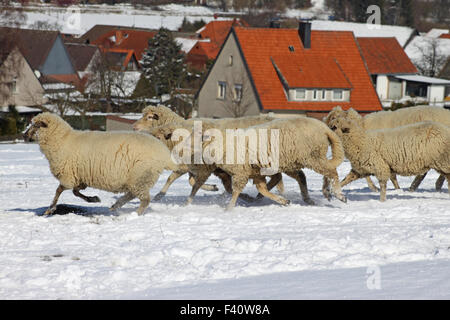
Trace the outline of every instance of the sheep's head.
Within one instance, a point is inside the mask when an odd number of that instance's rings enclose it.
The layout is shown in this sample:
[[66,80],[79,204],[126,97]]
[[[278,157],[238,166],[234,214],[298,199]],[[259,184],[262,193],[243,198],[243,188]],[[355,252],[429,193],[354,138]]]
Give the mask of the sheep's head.
[[323,120],[327,126],[330,126],[330,123],[334,120],[343,117],[345,117],[346,113],[341,107],[342,106],[336,106],[329,112],[327,116],[323,118]]
[[358,125],[352,120],[351,120],[344,118],[339,118],[331,121],[329,124],[330,129],[334,131],[338,136],[342,138],[345,135],[353,131],[353,129]]
[[154,127],[160,126],[168,122],[167,120],[175,117],[176,118],[178,117],[175,113],[168,108],[164,106],[147,106],[142,110],[143,116],[133,125],[133,129],[137,131],[144,131]]
[[352,108],[350,108],[347,112],[346,117],[349,121],[350,120],[357,122],[361,127],[363,124],[363,118],[357,111]]
[[40,141],[45,137],[51,135],[55,135],[57,132],[56,128],[63,130],[71,128],[67,123],[58,116],[49,112],[45,112],[36,116],[32,119],[31,123],[23,135],[25,141]]

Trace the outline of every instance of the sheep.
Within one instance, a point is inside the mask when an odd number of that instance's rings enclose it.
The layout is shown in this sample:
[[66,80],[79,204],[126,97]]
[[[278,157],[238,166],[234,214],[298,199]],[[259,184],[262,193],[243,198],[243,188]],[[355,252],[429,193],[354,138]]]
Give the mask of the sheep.
[[[343,109],[339,106],[333,109],[324,120],[327,125],[335,119],[343,117],[354,120],[360,124],[364,129],[369,130],[393,128],[418,122],[425,121],[433,121],[450,127],[450,111],[442,108],[427,106],[419,106],[404,108],[394,111],[382,111],[369,114],[363,117],[351,107],[348,111],[341,110]],[[415,191],[427,173],[416,177],[408,190]],[[436,182],[436,189],[440,191],[445,178],[441,175]],[[374,191],[378,191],[368,176],[367,179],[370,188]],[[396,189],[400,188],[394,174],[391,179]]]
[[[143,116],[133,124],[133,129],[139,131],[147,132],[152,128],[169,124],[183,124],[192,125],[194,121],[201,121],[204,123],[210,123],[218,126],[225,125],[231,128],[243,128],[262,123],[274,120],[275,118],[268,116],[253,116],[237,118],[209,119],[211,118],[194,118],[186,120],[184,119],[168,108],[164,106],[148,106],[143,109]],[[166,193],[172,183],[181,176],[187,172],[187,167],[183,165],[179,167],[179,172],[173,172],[169,177],[166,183],[161,190],[155,197],[155,201],[161,199]],[[231,192],[229,178],[225,173],[217,170],[213,173],[220,178],[227,192]],[[202,189],[210,191],[216,191],[217,187],[214,185],[206,185],[201,186]],[[280,179],[277,185],[277,187],[280,193],[284,193],[284,187],[282,179]],[[189,173],[190,177],[189,181],[192,187],[195,182],[190,171]]]
[[343,184],[374,174],[380,183],[380,201],[386,201],[386,183],[393,173],[405,176],[416,175],[422,175],[430,169],[433,169],[445,176],[450,185],[450,128],[442,124],[429,121],[416,123],[390,129],[370,130],[365,130],[357,121],[343,118],[337,118],[328,123],[331,127],[343,141],[345,154],[352,164],[352,169],[349,175],[344,179]]
[[116,193],[125,193],[110,209],[115,210],[135,198],[140,199],[140,205],[137,211],[139,215],[143,214],[150,202],[149,190],[155,183],[164,169],[176,170],[177,166],[171,159],[170,153],[166,146],[157,139],[143,133],[127,132],[89,132],[74,130],[70,125],[57,115],[46,112],[34,117],[30,126],[24,134],[25,141],[37,140],[41,151],[46,157],[49,162],[51,172],[60,182],[50,207],[45,211],[45,216],[54,213],[59,196],[64,190],[72,189],[74,195],[83,199],[88,202],[100,202],[99,197],[88,197],[81,194],[80,190],[90,187]]
[[[219,168],[214,164],[196,164],[193,155],[194,142],[191,139],[191,145],[188,151],[188,159],[184,159],[185,163],[179,163],[179,167],[192,173],[196,177],[195,182],[198,178],[204,183],[212,173],[221,179],[227,193],[232,193],[231,176]],[[145,131],[161,140],[173,153],[178,151],[173,151],[173,150],[177,144],[173,139],[173,134],[179,129],[185,129],[189,136],[194,129],[194,122],[184,122],[182,123],[165,125],[153,128]],[[222,123],[225,128],[234,128],[232,119],[229,121],[219,122],[215,120],[208,119],[206,122],[200,121],[203,130],[214,128],[219,124]],[[269,190],[276,185],[278,186],[282,179],[281,174],[279,174],[272,177],[268,184]],[[192,201],[194,196],[202,184],[198,183],[194,183],[192,186],[192,191],[185,204],[190,204]],[[246,194],[242,193],[238,196],[247,201],[252,201],[255,200]],[[264,123],[264,122],[261,117],[260,122]],[[193,135],[188,138],[192,139]],[[177,137],[176,142],[178,142]]]
[[[283,172],[297,180],[304,200],[311,204],[307,190],[305,174],[301,170],[306,167],[324,175],[323,192],[329,199],[330,195],[328,189],[331,179],[333,192],[339,200],[346,202],[346,198],[342,195],[336,168],[344,160],[344,151],[339,137],[320,121],[315,119],[303,117],[298,117],[290,119],[280,119],[250,127],[244,130],[244,135],[256,131],[271,132],[276,129],[279,133],[279,140],[273,141],[268,141],[269,157],[273,159],[278,156],[274,153],[270,153],[275,149],[279,150],[278,159],[278,168],[271,168],[276,170],[269,174],[260,170],[268,166],[260,158],[256,164],[247,161],[240,165],[236,160],[231,163],[227,161],[216,161],[215,165],[232,176],[232,197],[228,205],[227,210],[234,208],[239,195],[247,183],[252,178],[259,192],[263,195],[283,205],[287,205],[289,201],[282,197],[273,194],[268,191],[265,181],[264,176]],[[202,153],[212,143],[213,139],[206,139],[203,145]],[[330,160],[326,158],[329,145],[331,145],[333,156]],[[247,140],[244,146],[248,155],[252,147]],[[225,128],[218,127],[221,136],[225,137],[227,133]],[[205,177],[196,177],[196,184],[202,184]],[[224,158],[230,150],[224,147],[222,153]],[[235,159],[234,155],[230,155]]]

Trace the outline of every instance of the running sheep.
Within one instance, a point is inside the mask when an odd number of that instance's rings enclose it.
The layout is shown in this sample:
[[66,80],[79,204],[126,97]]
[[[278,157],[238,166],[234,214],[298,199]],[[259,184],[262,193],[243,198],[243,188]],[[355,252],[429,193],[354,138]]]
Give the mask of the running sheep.
[[428,121],[411,124],[391,129],[365,130],[357,121],[343,118],[337,118],[328,123],[342,140],[346,156],[352,164],[352,170],[344,180],[342,184],[346,184],[357,179],[373,175],[377,178],[380,184],[380,201],[386,201],[386,182],[394,173],[405,176],[422,175],[432,168],[445,177],[449,183],[450,175],[450,128],[442,124]]
[[[235,149],[228,150],[228,144],[217,144],[217,138],[223,137],[228,140],[226,128],[215,127],[219,132],[206,139],[201,150],[203,154],[211,152],[215,155],[210,160],[215,158],[218,153],[222,154],[222,158],[215,159],[215,165],[232,176],[232,198],[227,208],[228,211],[235,206],[238,197],[249,180],[252,179],[261,194],[283,205],[290,203],[285,198],[273,194],[269,192],[265,182],[265,176],[285,173],[297,181],[304,200],[308,203],[312,203],[307,191],[306,178],[302,171],[303,168],[309,168],[324,176],[323,192],[327,198],[331,196],[328,189],[330,181],[334,195],[340,200],[346,202],[346,198],[342,195],[336,168],[340,165],[344,158],[344,151],[339,137],[319,120],[303,117],[298,117],[291,119],[281,119],[250,127],[242,132],[242,136],[250,136],[256,132],[269,133],[271,137],[265,140],[265,146],[267,150],[258,150],[266,153],[264,160],[258,155],[256,162],[251,163],[248,156],[258,148],[264,148],[264,142],[258,139],[264,139],[256,134],[258,140],[255,145],[250,144],[250,139],[244,142],[246,160],[241,162],[236,159]],[[204,182],[204,176],[196,176],[196,185]],[[331,144],[332,159],[327,159],[327,151]],[[272,131],[277,133],[279,137],[272,140]],[[212,151],[211,145],[224,149]],[[224,161],[225,157],[234,161]],[[234,152],[230,156],[227,152]]]
[[[443,108],[427,106],[419,106],[404,108],[394,111],[382,111],[369,114],[363,117],[356,111],[351,108],[347,111],[345,111],[339,106],[333,109],[324,120],[327,125],[335,119],[340,118],[346,118],[356,121],[360,126],[366,130],[385,129],[393,128],[424,121],[433,121],[450,127],[450,111]],[[415,191],[427,173],[422,175],[420,175],[415,178],[410,187],[410,191]],[[445,178],[445,177],[441,175],[436,182],[436,189],[440,191]],[[391,178],[391,179],[396,189],[400,189],[395,174]],[[367,181],[370,188],[375,191],[378,191],[368,176]]]
[[81,194],[80,190],[90,187],[116,193],[126,193],[110,208],[114,211],[136,197],[141,201],[137,213],[142,215],[150,202],[149,190],[156,182],[164,169],[176,170],[177,166],[171,159],[170,153],[166,146],[157,139],[146,134],[131,132],[118,132],[80,131],[72,129],[70,125],[57,115],[46,112],[34,117],[30,126],[24,134],[25,141],[37,140],[41,150],[49,162],[51,172],[60,182],[52,203],[45,213],[46,215],[54,213],[59,196],[65,190],[72,189],[75,196],[79,197],[88,202],[100,202],[98,197],[89,197]]
[[[224,126],[230,129],[239,128],[246,128],[255,125],[268,122],[276,119],[270,116],[253,116],[237,118],[209,119],[211,118],[193,118],[186,120],[184,119],[168,108],[160,105],[161,106],[148,106],[143,109],[143,115],[133,126],[134,130],[145,132],[149,132],[156,127],[168,125],[172,126],[172,131],[181,126],[192,126],[195,121],[200,121],[206,125],[210,124],[213,126]],[[195,182],[194,178],[186,165],[181,164],[177,172],[173,172],[169,177],[160,192],[155,196],[155,200],[161,199],[166,193],[171,184],[182,175],[189,171],[190,178],[189,181],[192,187]],[[214,174],[220,178],[227,192],[231,192],[230,176],[221,170],[214,170]],[[201,186],[202,189],[210,191],[217,191],[217,186],[205,184]],[[277,186],[278,190],[282,193],[284,192],[284,186],[280,175]],[[202,175],[209,171],[212,167],[207,168],[205,172],[201,166],[189,166],[192,169],[203,171]],[[168,131],[169,127],[164,130]],[[190,197],[188,202],[192,200]],[[271,180],[272,183],[276,180]]]

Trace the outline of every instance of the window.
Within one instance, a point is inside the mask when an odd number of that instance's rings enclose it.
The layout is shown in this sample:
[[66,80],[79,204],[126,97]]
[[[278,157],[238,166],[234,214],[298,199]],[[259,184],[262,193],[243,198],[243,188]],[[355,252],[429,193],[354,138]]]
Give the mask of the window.
[[322,98],[323,98],[323,90],[314,89],[313,92],[313,100],[318,100]]
[[291,45],[288,47],[290,52],[294,52],[295,50],[294,46]]
[[225,99],[226,91],[226,83],[224,82],[219,81],[218,84],[218,98],[221,99]]
[[233,55],[230,55],[229,58],[229,63],[228,61],[230,67],[231,66],[233,65]]
[[234,97],[235,101],[241,101],[242,97],[242,85],[240,84],[235,84],[234,89]]
[[343,90],[333,90],[333,100],[343,100]]
[[18,93],[17,88],[17,81],[14,77],[14,79],[10,84],[10,90],[12,94],[14,94]]
[[305,100],[306,98],[306,90],[304,89],[296,89],[295,92],[295,100]]

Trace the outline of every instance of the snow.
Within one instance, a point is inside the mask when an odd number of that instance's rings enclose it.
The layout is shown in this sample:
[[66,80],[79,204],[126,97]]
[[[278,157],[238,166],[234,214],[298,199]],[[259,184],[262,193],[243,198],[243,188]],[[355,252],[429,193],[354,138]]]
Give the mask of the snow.
[[435,43],[438,57],[441,55],[449,57],[450,55],[450,39],[442,38],[438,38],[426,36],[415,36],[405,49],[405,52],[411,60],[411,61],[416,62],[423,60],[423,55],[430,52],[432,47],[433,43]]
[[176,37],[175,40],[177,43],[177,44],[181,45],[181,49],[184,53],[188,53],[194,46],[197,43],[198,39],[192,39],[188,38]]
[[[41,216],[52,200],[58,182],[49,172],[48,163],[36,144],[4,143],[0,145],[0,264],[0,299],[287,299],[314,298],[335,299],[450,298],[450,246],[449,197],[446,187],[441,194],[433,189],[438,173],[431,171],[416,192],[405,191],[413,177],[398,177],[403,190],[394,190],[389,186],[387,202],[378,202],[379,194],[370,191],[362,179],[343,188],[349,203],[325,200],[321,193],[322,176],[305,169],[311,196],[317,204],[309,207],[301,201],[296,182],[285,175],[286,196],[292,203],[285,208],[265,199],[250,204],[240,201],[233,212],[225,212],[224,208],[230,199],[215,177],[207,181],[219,185],[220,192],[200,191],[191,206],[183,205],[190,188],[185,175],[174,183],[163,200],[151,203],[151,208],[141,217],[135,213],[139,203],[136,199],[114,214],[107,209],[119,196],[90,188],[84,191],[89,195],[99,195],[102,203],[85,203],[68,191],[63,193],[59,202],[75,212],[47,217]],[[161,188],[169,173],[165,171],[151,191],[153,197]],[[347,161],[338,168],[340,178],[347,174],[350,167]],[[245,191],[255,197],[256,189],[249,183]]]
[[411,28],[402,26],[378,25],[379,28],[375,28],[375,25],[362,23],[334,21],[316,20],[312,20],[312,30],[320,30],[343,31],[353,31],[355,37],[395,37],[399,43],[403,48],[412,35],[414,30]]
[[450,85],[450,80],[437,78],[424,76],[416,75],[395,75],[396,78],[408,81],[422,82],[424,83],[431,84]]

